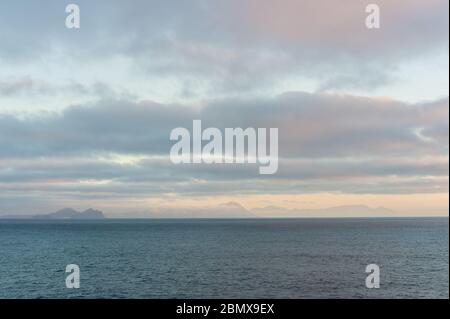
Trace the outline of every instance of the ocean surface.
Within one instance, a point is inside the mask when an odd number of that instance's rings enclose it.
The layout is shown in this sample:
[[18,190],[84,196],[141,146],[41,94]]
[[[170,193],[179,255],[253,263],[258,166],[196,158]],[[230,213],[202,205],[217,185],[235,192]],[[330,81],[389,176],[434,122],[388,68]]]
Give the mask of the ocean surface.
[[[0,220],[0,298],[449,298],[449,218],[378,218],[374,219],[263,219],[241,220],[106,220],[93,221],[27,220]],[[69,289],[65,287],[66,274],[65,269],[68,264],[80,265],[80,289]],[[380,289],[368,289],[365,285],[367,264],[380,265]]]

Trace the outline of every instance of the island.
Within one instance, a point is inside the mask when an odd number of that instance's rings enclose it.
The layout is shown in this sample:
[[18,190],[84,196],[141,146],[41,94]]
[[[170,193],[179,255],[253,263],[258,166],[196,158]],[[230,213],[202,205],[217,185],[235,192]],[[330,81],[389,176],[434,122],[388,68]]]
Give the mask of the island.
[[55,212],[47,214],[38,215],[34,215],[33,218],[38,219],[105,219],[104,215],[101,211],[90,208],[86,210],[82,211],[78,211],[74,209],[70,208],[65,208]]

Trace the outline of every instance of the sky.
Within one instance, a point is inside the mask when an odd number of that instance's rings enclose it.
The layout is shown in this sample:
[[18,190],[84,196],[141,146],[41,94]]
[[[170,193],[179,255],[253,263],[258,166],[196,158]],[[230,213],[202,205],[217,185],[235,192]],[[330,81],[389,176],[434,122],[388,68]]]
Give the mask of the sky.
[[[282,211],[311,212],[342,206],[366,207],[369,215],[381,207],[394,216],[419,215],[448,215],[449,157],[449,31],[448,0],[326,1],[322,0],[124,1],[113,0],[71,1],[80,7],[80,29],[66,29],[66,1],[6,1],[0,0],[0,214],[42,213],[66,207],[81,209],[93,207],[112,215],[129,216],[158,212],[227,209],[264,210],[277,217]],[[205,127],[277,127],[279,131],[279,169],[275,175],[260,175],[256,165],[185,164],[175,165],[169,159],[171,130],[177,127],[191,128],[193,119],[201,119]],[[380,29],[367,29],[365,22],[368,3],[376,3],[380,9]]]

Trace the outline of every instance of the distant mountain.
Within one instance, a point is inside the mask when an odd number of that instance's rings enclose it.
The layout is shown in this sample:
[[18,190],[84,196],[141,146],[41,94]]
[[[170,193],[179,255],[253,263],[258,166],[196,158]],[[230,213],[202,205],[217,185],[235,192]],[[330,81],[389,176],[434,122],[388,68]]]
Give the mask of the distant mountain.
[[170,208],[153,208],[150,210],[132,213],[123,214],[109,215],[110,217],[121,218],[217,218],[221,219],[232,218],[254,218],[258,217],[238,203],[234,202],[227,202],[229,203],[224,203],[214,206],[198,208],[196,207]]
[[[272,217],[285,218],[308,217],[306,218],[323,217],[380,217],[397,216],[394,211],[381,207],[371,207],[364,205],[353,205],[339,206],[320,209],[292,209],[275,206],[269,206],[249,210],[234,201],[213,206],[200,208],[196,207],[172,208],[153,208],[149,210],[138,212],[128,212],[125,214],[109,214],[108,216],[112,218],[268,218]],[[101,211],[93,209],[89,209],[80,212],[70,208],[65,208],[52,213],[36,215],[0,215],[0,219],[27,219],[31,218],[36,219],[102,219],[106,218]]]
[[274,206],[269,206],[261,208],[252,209],[251,212],[260,217],[378,217],[395,216],[394,212],[383,207],[374,208],[364,205],[348,205],[344,206],[339,206],[320,209],[290,209]]
[[47,214],[41,215],[34,215],[33,218],[40,219],[104,219],[105,217],[101,211],[92,209],[90,208],[84,211],[80,212],[75,210],[71,208],[65,208],[55,212]]

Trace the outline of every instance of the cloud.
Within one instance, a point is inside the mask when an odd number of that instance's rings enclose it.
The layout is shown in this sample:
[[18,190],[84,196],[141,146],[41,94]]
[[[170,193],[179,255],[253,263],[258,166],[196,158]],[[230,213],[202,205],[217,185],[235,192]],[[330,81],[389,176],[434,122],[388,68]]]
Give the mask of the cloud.
[[[385,193],[448,192],[448,99],[427,103],[409,104],[387,99],[360,97],[334,94],[291,92],[274,98],[217,100],[203,105],[165,105],[147,101],[136,102],[123,100],[105,101],[90,105],[70,107],[61,113],[46,117],[21,119],[10,116],[0,116],[0,186],[4,191],[18,192],[37,187],[43,192],[59,192],[75,196],[107,197],[112,196],[145,196],[171,193],[180,195],[229,194],[242,192],[259,193],[269,192],[278,193],[333,191],[352,193]],[[228,127],[279,127],[279,172],[272,176],[259,176],[256,165],[173,165],[168,156],[172,144],[169,140],[170,131],[177,126],[191,129],[193,119],[202,119],[203,128],[211,126],[221,129]]]
[[21,120],[12,116],[0,116],[0,154],[4,157],[70,155],[104,153],[161,155],[167,155],[171,146],[168,136],[174,127],[191,127],[193,119],[201,119],[204,128],[211,126],[223,129],[227,127],[277,127],[280,131],[280,157],[295,157],[311,158],[330,157],[376,156],[382,154],[386,156],[417,156],[446,155],[448,151],[448,98],[431,103],[409,104],[390,100],[331,94],[311,94],[300,92],[292,92],[273,98],[247,100],[231,99],[213,101],[201,107],[185,105],[165,105],[147,101],[136,102],[123,100],[105,101],[85,106],[72,106],[59,115]]
[[27,93],[36,93],[45,92],[49,89],[48,85],[44,82],[34,80],[29,77],[25,77],[21,78],[5,79],[7,80],[0,79],[0,96],[3,95],[7,96],[20,94]]
[[380,1],[382,27],[376,31],[365,28],[365,7],[370,1],[346,0],[345,4],[333,5],[324,0],[242,1],[192,1],[188,4],[177,1],[134,1],[133,5],[120,1],[80,1],[82,28],[74,32],[64,27],[64,4],[48,1],[45,6],[28,1],[0,5],[0,21],[3,32],[0,60],[24,64],[40,59],[56,61],[63,67],[81,60],[86,64],[120,57],[123,62],[131,66],[129,72],[142,73],[153,80],[164,78],[179,82],[190,90],[198,90],[197,86],[206,86],[208,90],[216,93],[246,92],[266,89],[287,78],[296,77],[318,80],[320,89],[361,88],[373,89],[385,85],[394,78],[392,74],[399,62],[437,50],[448,50],[448,2],[444,0],[415,1]]
[[[176,196],[180,197],[251,194],[305,194],[323,192],[358,194],[423,194],[448,192],[448,79],[448,0],[376,1],[381,10],[381,29],[371,31],[365,27],[365,5],[372,1],[344,0],[338,4],[323,0],[165,1],[77,1],[81,9],[81,30],[65,29],[65,3],[54,1],[24,1],[0,4],[0,202],[9,207],[26,202],[29,208],[47,201],[59,202],[109,199],[126,200]],[[190,128],[194,119],[201,119],[204,127],[279,127],[279,170],[275,176],[260,176],[255,165],[174,165],[169,161],[170,131],[177,126]],[[384,87],[392,98],[372,96]],[[398,97],[419,103],[401,102]],[[420,101],[431,96],[433,100]]]

